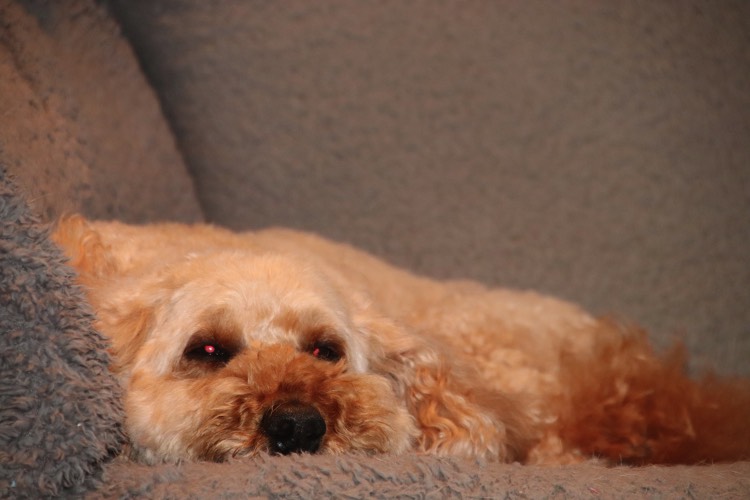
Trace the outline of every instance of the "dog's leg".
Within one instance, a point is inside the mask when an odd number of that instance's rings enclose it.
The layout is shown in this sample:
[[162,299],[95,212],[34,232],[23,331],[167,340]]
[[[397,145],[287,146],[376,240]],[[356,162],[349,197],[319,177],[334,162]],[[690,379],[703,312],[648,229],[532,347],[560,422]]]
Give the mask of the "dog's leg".
[[538,437],[538,430],[525,410],[524,402],[514,397],[486,389],[472,371],[447,358],[434,344],[429,346],[421,339],[406,332],[403,327],[384,319],[370,318],[359,321],[365,333],[378,341],[371,349],[374,356],[370,363],[373,371],[391,380],[394,390],[405,402],[417,425],[419,431],[416,446],[419,451],[442,455],[461,455],[505,461],[523,460]]

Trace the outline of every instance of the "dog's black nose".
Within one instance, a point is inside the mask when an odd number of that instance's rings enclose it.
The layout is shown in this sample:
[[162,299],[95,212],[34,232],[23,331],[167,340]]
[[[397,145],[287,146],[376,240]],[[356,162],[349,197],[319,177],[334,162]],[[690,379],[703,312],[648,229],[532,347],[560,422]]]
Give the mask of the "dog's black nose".
[[306,452],[313,453],[317,451],[326,432],[326,426],[325,421],[318,410],[310,405],[295,401],[291,401],[275,406],[263,415],[260,425],[261,429],[268,439],[270,453],[286,454],[298,452]]

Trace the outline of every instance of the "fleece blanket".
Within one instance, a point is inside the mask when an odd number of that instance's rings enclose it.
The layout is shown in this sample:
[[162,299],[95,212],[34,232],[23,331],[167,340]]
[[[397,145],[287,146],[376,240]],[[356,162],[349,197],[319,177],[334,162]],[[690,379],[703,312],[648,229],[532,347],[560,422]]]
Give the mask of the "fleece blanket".
[[62,492],[79,493],[96,485],[104,462],[119,451],[122,440],[120,394],[117,385],[107,369],[108,359],[104,338],[92,328],[92,315],[74,281],[73,271],[65,266],[62,253],[48,238],[48,232],[30,212],[0,166],[0,495],[19,497],[57,494]]
[[195,463],[147,465],[135,463],[120,454],[125,439],[122,430],[123,416],[118,385],[107,370],[106,342],[92,326],[92,314],[60,252],[48,238],[48,228],[39,222],[4,171],[0,168],[0,498],[40,498],[52,496],[98,498],[470,498],[685,497],[704,498],[713,497],[740,498],[750,496],[750,463],[689,467],[608,468],[593,464],[558,467],[537,467],[410,454],[399,456],[262,456],[225,463]]

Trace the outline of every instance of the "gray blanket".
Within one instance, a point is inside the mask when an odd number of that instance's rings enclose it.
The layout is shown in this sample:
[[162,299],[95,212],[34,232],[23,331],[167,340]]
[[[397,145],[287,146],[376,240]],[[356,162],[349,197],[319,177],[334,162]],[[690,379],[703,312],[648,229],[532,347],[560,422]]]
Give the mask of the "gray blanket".
[[122,415],[118,386],[107,369],[108,358],[103,337],[92,328],[92,316],[80,290],[73,283],[73,272],[63,264],[62,252],[48,239],[47,230],[39,224],[4,173],[0,169],[0,492],[15,496],[80,492],[97,484],[103,462],[118,452],[123,438],[121,429]]

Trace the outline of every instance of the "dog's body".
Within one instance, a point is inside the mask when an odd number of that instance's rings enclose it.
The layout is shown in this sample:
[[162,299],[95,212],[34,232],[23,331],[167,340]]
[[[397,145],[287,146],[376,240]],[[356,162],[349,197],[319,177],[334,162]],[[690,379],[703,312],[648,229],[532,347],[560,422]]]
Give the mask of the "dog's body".
[[409,450],[539,463],[563,463],[596,457],[632,463],[733,460],[750,457],[750,437],[745,429],[750,413],[750,391],[746,382],[709,379],[697,383],[683,376],[680,356],[661,359],[653,353],[643,334],[593,317],[573,305],[536,294],[493,289],[469,282],[442,283],[408,274],[356,249],[285,229],[239,234],[208,226],[158,225],[137,227],[116,223],[87,222],[74,216],[61,222],[54,236],[71,259],[97,313],[99,329],[111,339],[115,370],[126,389],[127,427],[135,452],[146,460],[221,459],[259,452],[404,452]]

